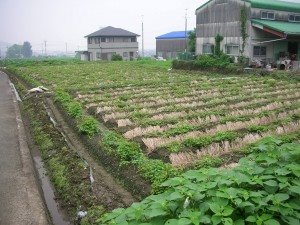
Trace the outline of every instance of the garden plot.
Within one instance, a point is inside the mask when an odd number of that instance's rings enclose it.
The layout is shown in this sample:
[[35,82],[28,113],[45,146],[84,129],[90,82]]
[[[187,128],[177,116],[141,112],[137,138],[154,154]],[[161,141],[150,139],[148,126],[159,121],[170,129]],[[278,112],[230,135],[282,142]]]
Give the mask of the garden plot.
[[78,65],[61,65],[28,67],[18,68],[18,72],[28,80],[35,80],[52,89],[64,89],[71,93],[75,101],[80,102],[86,112],[90,113],[109,129],[116,131],[129,141],[133,141],[141,144],[144,155],[148,157],[163,159],[176,167],[186,167],[194,164],[205,155],[219,155],[226,154],[244,147],[270,134],[284,134],[299,130],[300,82],[276,79],[269,77],[243,76],[222,76],[215,74],[202,74],[186,71],[167,71],[170,65],[165,62],[161,64],[154,62],[145,63],[137,62],[117,62],[115,63],[90,63]]
[[206,76],[192,77],[188,80],[185,76],[172,81],[162,79],[160,84],[149,84],[121,85],[113,88],[109,86],[91,91],[77,91],[75,99],[81,102],[87,110],[92,111],[99,120],[110,125],[127,139],[140,142],[144,147],[144,153],[148,155],[159,154],[169,154],[169,160],[175,167],[184,167],[192,165],[204,155],[219,155],[226,154],[244,147],[266,136],[274,134],[285,134],[296,131],[300,128],[299,120],[300,110],[300,84],[283,81],[278,81],[268,78],[242,77],[234,77],[230,79],[218,78],[210,78]]

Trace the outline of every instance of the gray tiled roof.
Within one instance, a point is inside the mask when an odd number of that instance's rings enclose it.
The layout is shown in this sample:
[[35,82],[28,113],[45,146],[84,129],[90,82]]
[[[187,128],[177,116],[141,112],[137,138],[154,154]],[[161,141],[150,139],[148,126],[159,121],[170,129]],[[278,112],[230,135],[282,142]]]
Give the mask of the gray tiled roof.
[[115,28],[111,26],[110,26],[103,28],[84,37],[93,37],[97,36],[110,37],[114,37],[118,36],[123,37],[132,37],[139,36],[139,35],[128,31],[120,28]]

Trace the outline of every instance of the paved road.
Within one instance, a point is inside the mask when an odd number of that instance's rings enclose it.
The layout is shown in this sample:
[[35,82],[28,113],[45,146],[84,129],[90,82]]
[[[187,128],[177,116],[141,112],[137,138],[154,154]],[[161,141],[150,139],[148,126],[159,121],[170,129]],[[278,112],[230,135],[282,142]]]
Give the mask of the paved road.
[[6,74],[0,71],[0,225],[49,225],[46,212],[37,184],[34,173],[34,169],[31,156],[27,144],[24,129],[16,99],[10,86],[8,78]]

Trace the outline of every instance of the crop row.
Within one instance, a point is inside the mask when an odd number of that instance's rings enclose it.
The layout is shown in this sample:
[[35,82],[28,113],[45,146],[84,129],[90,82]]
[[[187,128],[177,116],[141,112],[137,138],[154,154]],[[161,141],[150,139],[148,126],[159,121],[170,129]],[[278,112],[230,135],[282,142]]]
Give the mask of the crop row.
[[[173,93],[156,91],[146,94],[145,93],[137,96],[127,95],[121,96],[117,98],[107,97],[100,96],[97,98],[90,96],[86,99],[82,99],[76,98],[79,100],[88,108],[97,106],[99,112],[123,110],[124,109],[129,110],[128,106],[132,106],[133,103],[136,108],[149,107],[159,105],[175,103],[187,102],[195,100],[199,100],[211,97],[220,97],[228,95],[245,95],[250,92],[255,93],[260,93],[277,90],[283,90],[296,89],[300,88],[300,86],[294,85],[286,85],[274,87],[264,86],[257,85],[249,88],[243,87],[243,89],[237,89],[227,88],[223,90],[216,89],[206,90],[202,90],[194,91],[190,89],[185,93],[176,97]],[[111,107],[106,109],[100,109],[105,107]]]
[[[197,86],[193,85],[174,84],[174,86],[158,87],[149,89],[147,88],[135,89],[131,89],[120,92],[102,90],[102,91],[98,93],[80,92],[76,92],[76,99],[81,101],[85,103],[88,103],[100,101],[110,101],[113,99],[118,99],[122,100],[123,97],[126,101],[128,97],[131,99],[145,98],[159,95],[164,96],[168,94],[173,97],[177,94],[191,95],[192,93],[196,94],[200,94],[208,92],[213,92],[220,91],[218,92],[231,91],[229,90],[236,91],[241,91],[247,89],[252,89],[258,87],[265,87],[263,88],[272,87],[267,83],[262,82],[264,81],[257,81],[255,82],[250,82],[250,84],[244,85],[240,83],[234,85],[230,85],[223,87],[217,86],[206,86],[202,84]],[[280,85],[276,85],[276,87],[283,87],[281,86],[291,87],[291,88],[296,86],[296,84],[291,84],[283,83]]]
[[[223,116],[215,115],[210,115],[203,118],[201,117],[193,118],[180,121],[180,126],[186,125],[193,126],[199,126],[205,124],[214,123],[218,122],[222,120],[224,121],[224,118],[227,117],[227,118],[241,116],[251,116],[277,109],[279,109],[283,107],[291,106],[291,105],[296,103],[296,104],[300,102],[300,100],[293,102],[289,101],[281,102],[274,102],[260,107],[255,109],[244,109],[233,111],[226,113],[226,116],[222,115]],[[173,128],[177,128],[179,126],[177,124],[167,124],[169,125],[161,126],[136,127],[132,129],[131,129],[124,133],[124,137],[128,139],[133,139],[133,138],[142,136],[156,132],[166,132],[173,129]],[[130,123],[130,121],[126,120],[128,121],[124,121],[124,123]],[[129,125],[133,125],[132,123]]]
[[287,124],[283,124],[275,128],[275,129],[260,133],[249,133],[243,136],[232,141],[223,141],[218,143],[214,143],[210,145],[195,152],[191,151],[182,152],[178,153],[171,153],[169,157],[171,162],[173,166],[178,167],[185,167],[194,164],[204,156],[207,155],[216,156],[232,152],[236,150],[239,150],[250,144],[254,143],[265,137],[273,135],[277,135],[288,134],[300,130],[300,120],[296,121],[293,121]]
[[269,101],[273,98],[278,101],[282,99],[291,98],[296,98],[300,96],[300,93],[295,92],[295,90],[283,90],[281,91],[270,92],[263,94],[259,95],[255,94],[251,94],[244,96],[240,96],[234,95],[217,99],[212,98],[212,99],[199,105],[200,103],[196,106],[187,106],[185,107],[178,104],[173,108],[169,108],[169,111],[165,106],[153,109],[145,109],[140,111],[139,114],[135,111],[131,112],[116,112],[108,114],[104,114],[102,117],[105,122],[112,119],[121,119],[130,118],[139,123],[139,119],[144,119],[143,123],[147,117],[149,125],[152,120],[163,120],[171,118],[179,118],[190,117],[203,112],[212,111],[215,109],[229,108],[230,109],[236,109],[247,106],[251,104]]
[[[230,121],[223,124],[219,124],[207,129],[203,130],[192,131],[174,136],[170,137],[143,138],[142,140],[147,147],[148,151],[150,152],[154,150],[159,147],[167,145],[174,142],[180,143],[186,141],[190,140],[190,142],[193,142],[192,138],[207,136],[211,136],[215,135],[220,132],[242,130],[254,125],[263,125],[274,122],[286,118],[287,116],[291,116],[300,112],[300,109],[294,110],[277,114],[274,113],[268,116],[256,117],[249,120],[243,121],[236,121],[232,122]],[[199,145],[196,140],[195,143],[190,145],[196,146],[201,145],[201,141]]]

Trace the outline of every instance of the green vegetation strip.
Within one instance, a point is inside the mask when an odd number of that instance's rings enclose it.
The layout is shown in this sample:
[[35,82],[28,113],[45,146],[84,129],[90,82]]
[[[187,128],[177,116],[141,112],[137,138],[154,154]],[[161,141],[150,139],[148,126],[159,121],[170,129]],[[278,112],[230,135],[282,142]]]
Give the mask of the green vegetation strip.
[[58,90],[56,93],[55,98],[65,109],[70,117],[73,117],[77,123],[78,131],[87,136],[91,138],[97,136],[95,135],[101,136],[99,143],[99,148],[108,154],[116,156],[121,161],[119,166],[128,165],[135,166],[141,175],[143,177],[152,184],[153,192],[158,191],[160,184],[167,179],[174,176],[178,174],[178,171],[169,164],[165,164],[160,160],[153,160],[146,157],[142,152],[141,147],[137,143],[125,140],[122,136],[114,132],[106,130],[100,128],[100,125],[98,121],[92,117],[84,115],[80,104],[79,104],[74,100],[71,97],[66,91],[62,90]]
[[[22,112],[29,120],[31,133],[34,141],[41,153],[41,156],[48,172],[49,177],[54,185],[56,191],[56,195],[63,207],[67,209],[68,213],[72,219],[76,218],[78,209],[86,210],[96,203],[91,190],[91,184],[89,178],[89,168],[85,163],[76,153],[69,149],[64,139],[49,120],[48,116],[43,107],[41,99],[28,99],[23,101],[21,106]],[[26,92],[26,89],[19,83],[16,83],[17,88],[23,96]]]
[[191,170],[178,177],[173,178],[163,183],[161,187],[167,189],[163,193],[156,195],[152,195],[148,197],[140,203],[135,203],[130,207],[126,209],[117,209],[97,220],[97,224],[144,225],[175,225],[224,224],[228,225],[235,224],[261,224],[268,225],[291,224],[299,224],[300,212],[300,167],[299,163],[300,157],[300,144],[294,143],[284,143],[286,139],[281,140],[272,138],[266,138],[250,150],[254,151],[248,156],[241,159],[238,166],[232,169],[214,169],[214,168],[195,170]]

